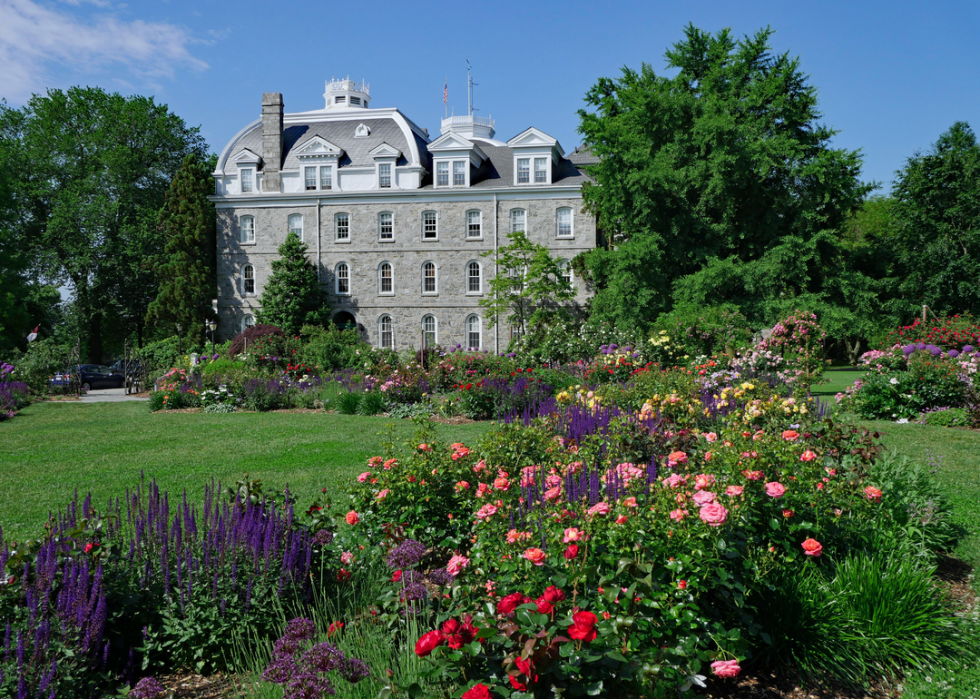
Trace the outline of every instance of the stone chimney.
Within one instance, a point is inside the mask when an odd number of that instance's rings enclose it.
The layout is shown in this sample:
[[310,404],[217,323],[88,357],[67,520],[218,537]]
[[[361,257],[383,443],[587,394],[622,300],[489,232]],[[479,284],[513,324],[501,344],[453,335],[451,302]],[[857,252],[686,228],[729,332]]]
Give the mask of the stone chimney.
[[281,93],[264,93],[262,100],[262,151],[263,167],[262,192],[281,192],[281,178],[280,169],[282,164],[283,100]]

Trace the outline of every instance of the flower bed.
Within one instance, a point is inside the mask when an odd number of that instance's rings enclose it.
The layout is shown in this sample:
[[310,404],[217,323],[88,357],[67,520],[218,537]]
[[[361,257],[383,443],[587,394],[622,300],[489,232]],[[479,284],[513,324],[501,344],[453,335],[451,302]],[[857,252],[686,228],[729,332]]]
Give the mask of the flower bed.
[[15,368],[11,365],[6,363],[0,363],[0,421],[12,418],[18,410],[29,403],[29,390],[27,384],[23,382],[10,380]]

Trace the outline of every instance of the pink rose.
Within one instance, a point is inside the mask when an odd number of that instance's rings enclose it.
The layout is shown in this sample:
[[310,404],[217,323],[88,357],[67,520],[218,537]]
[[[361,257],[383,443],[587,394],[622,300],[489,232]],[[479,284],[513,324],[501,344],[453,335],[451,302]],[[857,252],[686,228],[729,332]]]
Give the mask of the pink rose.
[[466,481],[460,480],[455,485],[455,490],[460,491],[465,490],[470,488],[470,484]]
[[693,495],[692,499],[700,506],[704,506],[715,501],[715,494],[709,491],[703,490],[699,490]]
[[497,511],[497,507],[491,504],[486,504],[479,509],[476,515],[477,519],[483,520],[493,516]]
[[673,474],[665,479],[664,480],[664,485],[675,489],[682,485],[686,484],[686,478],[677,474]]
[[510,485],[509,480],[505,477],[497,477],[493,483],[494,489],[499,490],[505,491],[509,489]]
[[364,482],[371,476],[370,471],[366,472],[364,472],[360,474],[357,478],[358,481],[363,483]]
[[680,509],[676,509],[670,512],[670,518],[675,521],[682,521],[688,513],[686,510]]
[[710,474],[698,474],[695,478],[695,489],[700,490],[707,488],[714,484],[716,480],[714,476]]
[[356,511],[352,510],[346,514],[345,518],[347,523],[352,526],[357,524],[359,521],[359,517]]
[[764,476],[764,473],[761,471],[743,470],[742,472],[745,477],[750,480],[755,481],[761,480]]
[[733,497],[742,495],[744,491],[744,486],[736,486],[728,486],[725,491],[726,495]]
[[733,678],[738,676],[741,669],[737,660],[727,660],[723,661],[716,661],[711,664],[712,672],[717,676],[723,678]]
[[378,492],[376,496],[376,500],[382,500],[386,498],[389,493],[389,489],[384,489],[379,492]]
[[636,508],[637,506],[636,498],[631,496],[627,498],[622,501],[622,506],[630,508]]
[[542,566],[546,557],[545,552],[538,548],[528,548],[521,556],[536,566]]
[[710,433],[705,434],[705,438],[709,443],[713,443],[717,441],[717,434],[713,432],[708,432]]
[[800,437],[799,433],[793,430],[785,430],[782,434],[782,438],[786,441],[795,441]]
[[872,501],[876,502],[880,502],[882,498],[883,494],[881,490],[873,486],[869,486],[864,488],[864,492],[867,498]]
[[701,520],[710,526],[719,526],[726,522],[728,512],[726,508],[719,503],[710,503],[700,508],[699,515]]
[[342,564],[347,565],[351,565],[354,561],[354,557],[352,553],[344,551],[341,555],[340,559]]
[[822,552],[822,545],[816,540],[812,538],[807,538],[801,545],[806,555],[810,556],[819,557]]
[[544,496],[547,501],[552,502],[560,498],[561,494],[561,486],[556,486],[545,491]]
[[609,504],[604,501],[600,501],[602,502],[597,503],[588,509],[587,513],[589,516],[593,516],[597,514],[602,515],[608,514],[610,510]]
[[448,573],[454,577],[458,576],[460,572],[468,566],[470,562],[469,558],[456,554],[451,557],[446,567]]
[[817,458],[817,454],[811,450],[807,449],[800,457],[800,461],[809,462]]
[[570,543],[579,541],[584,538],[584,532],[573,527],[564,529],[564,534],[563,543]]
[[786,493],[786,488],[778,482],[769,482],[765,484],[766,494],[774,498],[780,498]]

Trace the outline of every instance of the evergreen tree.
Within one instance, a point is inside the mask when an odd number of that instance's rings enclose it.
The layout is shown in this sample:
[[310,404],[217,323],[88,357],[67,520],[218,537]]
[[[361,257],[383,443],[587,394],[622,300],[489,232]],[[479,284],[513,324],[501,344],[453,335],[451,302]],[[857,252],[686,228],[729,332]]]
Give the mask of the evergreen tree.
[[212,164],[192,154],[186,156],[174,178],[166,195],[166,204],[157,217],[157,228],[164,236],[164,251],[157,261],[155,272],[159,280],[159,291],[148,307],[147,322],[163,326],[168,336],[178,322],[182,325],[184,338],[188,345],[198,344],[204,336],[204,323],[212,314],[210,300],[215,296],[216,282],[216,223],[214,206],[207,198],[213,191]]
[[258,322],[279,327],[289,335],[294,335],[305,325],[323,325],[328,316],[325,293],[318,279],[315,266],[306,257],[307,247],[295,233],[290,233],[278,250],[279,258],[271,263],[272,273],[261,296],[261,309],[258,314]]

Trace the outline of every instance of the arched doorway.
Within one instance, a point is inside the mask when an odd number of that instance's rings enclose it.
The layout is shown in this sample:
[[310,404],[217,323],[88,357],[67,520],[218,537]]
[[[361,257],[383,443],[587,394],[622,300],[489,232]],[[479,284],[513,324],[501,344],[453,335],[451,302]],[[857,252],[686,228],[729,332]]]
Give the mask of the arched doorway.
[[346,311],[340,311],[333,317],[333,321],[340,330],[357,329],[357,324],[354,315]]

